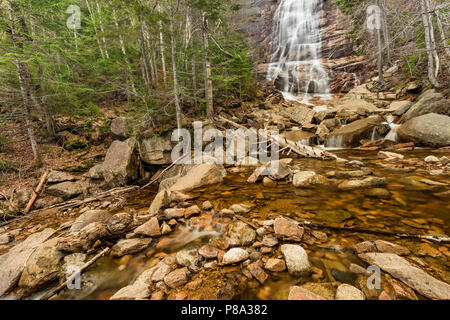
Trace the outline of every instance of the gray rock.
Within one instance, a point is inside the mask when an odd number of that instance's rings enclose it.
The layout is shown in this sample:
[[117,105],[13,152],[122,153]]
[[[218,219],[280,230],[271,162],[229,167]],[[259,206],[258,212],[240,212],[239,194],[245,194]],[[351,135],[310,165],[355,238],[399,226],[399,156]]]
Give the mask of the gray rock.
[[118,187],[134,181],[138,178],[138,158],[135,151],[136,141],[133,137],[123,142],[117,140],[112,143],[107,152],[104,163],[102,165],[102,174],[107,184],[112,187]]
[[314,173],[316,172],[310,171],[302,171],[294,174],[293,181],[294,186],[297,187],[307,188],[317,186],[324,185],[328,183],[328,181],[324,176]]
[[233,248],[228,251],[227,251],[223,257],[222,263],[226,265],[228,264],[232,264],[241,262],[249,258],[249,253],[245,250],[241,248]]
[[255,240],[256,238],[256,234],[255,230],[254,230],[245,223],[241,221],[237,221],[235,222],[234,222],[230,232],[230,237],[234,239],[237,239],[240,244],[240,245],[245,246],[252,244]]
[[342,284],[337,288],[336,295],[336,300],[365,300],[365,296],[363,292],[355,287],[347,284]]
[[155,216],[147,222],[139,227],[135,229],[134,233],[137,235],[150,236],[150,237],[159,236],[161,235],[161,233],[158,220]]
[[435,147],[444,147],[450,145],[450,118],[449,116],[431,113],[410,119],[398,128],[397,133],[402,142],[414,142],[416,146]]
[[49,228],[31,235],[26,239],[9,250],[9,252],[1,256],[0,257],[0,296],[2,296],[10,290],[16,284],[19,279],[27,261],[30,256],[34,251],[38,247],[50,237],[54,234],[55,230]]
[[172,163],[171,156],[172,145],[171,144],[170,137],[164,138],[155,136],[148,139],[144,139],[140,142],[139,147],[140,154],[142,161],[148,164],[153,165],[164,165]]
[[300,287],[296,286],[292,286],[290,289],[289,293],[288,300],[326,300],[325,298],[310,291]]
[[297,245],[287,244],[281,245],[281,251],[285,259],[287,268],[289,273],[295,276],[303,276],[309,274],[311,271],[311,266],[306,251],[301,246]]
[[185,269],[178,269],[171,272],[167,275],[164,277],[164,281],[168,286],[172,288],[176,288],[183,285],[187,282],[188,278],[188,274],[187,274]]
[[360,259],[371,265],[377,265],[384,271],[388,273],[395,278],[398,279],[424,296],[431,299],[446,300],[450,300],[450,285],[431,276],[422,270],[412,265],[405,259],[397,255],[389,253],[363,253],[358,255]]
[[360,141],[364,139],[371,139],[374,128],[383,122],[383,119],[378,116],[376,117],[370,117],[355,121],[351,123],[346,126],[341,128],[334,131],[329,135],[327,137],[325,144],[325,146],[330,147],[356,147],[360,145]]
[[57,279],[59,275],[63,254],[55,248],[58,240],[57,238],[48,240],[40,245],[30,256],[27,261],[19,282],[19,286],[28,290],[29,293],[33,292],[49,282]]
[[18,190],[16,194],[17,198],[17,203],[19,208],[25,208],[31,198],[33,194],[33,191],[31,190]]
[[201,246],[197,244],[191,244],[176,253],[176,262],[180,265],[188,268],[190,271],[197,272],[200,270],[200,267],[203,259],[201,255],[200,255],[198,251]]
[[61,197],[64,199],[69,199],[77,196],[81,194],[83,194],[83,187],[79,183],[73,182],[63,182],[51,186],[46,189],[46,193],[57,197]]
[[433,88],[432,90],[428,90],[421,95],[418,100],[404,115],[402,119],[405,122],[416,117],[431,113],[446,115],[450,115],[450,104],[441,93],[436,92]]
[[386,180],[385,178],[373,177],[368,177],[368,178],[361,180],[354,180],[346,181],[338,185],[339,190],[350,190],[362,188],[381,187],[387,186],[386,185]]
[[111,126],[110,128],[114,138],[121,140],[123,140],[127,139],[129,133],[130,133],[131,129],[131,125],[128,119],[124,117],[118,117],[111,122]]
[[111,248],[111,254],[118,257],[139,252],[147,248],[153,239],[146,239],[128,239],[122,240],[120,241]]
[[304,229],[298,225],[298,224],[291,220],[283,217],[281,217],[274,220],[274,227],[275,235],[279,238],[283,240],[294,241],[301,241],[302,237],[303,237]]
[[172,191],[187,191],[204,186],[212,184],[221,183],[223,180],[223,178],[226,173],[223,166],[215,164],[205,163],[196,166],[188,171],[186,175],[178,179],[174,185],[169,189]]
[[51,171],[50,171],[47,178],[47,182],[50,184],[63,182],[70,181],[74,181],[75,179],[75,177],[64,172],[62,172],[53,170]]

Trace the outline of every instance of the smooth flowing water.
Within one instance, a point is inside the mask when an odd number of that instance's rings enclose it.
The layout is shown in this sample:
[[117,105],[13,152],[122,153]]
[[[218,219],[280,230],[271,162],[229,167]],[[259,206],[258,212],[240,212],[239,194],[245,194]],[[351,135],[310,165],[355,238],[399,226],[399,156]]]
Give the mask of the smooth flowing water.
[[324,68],[322,60],[322,43],[319,24],[322,16],[322,2],[319,0],[282,0],[279,5],[276,11],[274,20],[275,24],[275,28],[271,61],[268,69],[267,78],[270,81],[274,81],[283,93],[286,99],[295,100],[299,98],[307,99],[309,94],[314,95],[325,96],[329,94],[328,75]]
[[[246,166],[228,174],[223,183],[202,188],[191,193],[195,198],[193,202],[200,206],[206,200],[212,202],[217,212],[234,204],[245,203],[253,206],[251,212],[243,216],[249,220],[260,221],[286,215],[299,221],[306,220],[324,224],[412,234],[450,234],[450,203],[433,195],[449,189],[450,181],[449,176],[430,176],[426,169],[405,174],[408,170],[393,170],[383,167],[375,152],[352,150],[337,151],[340,157],[366,162],[375,175],[387,177],[389,197],[381,199],[369,194],[370,188],[341,192],[334,184],[313,189],[294,188],[290,182],[282,182],[273,187],[264,187],[261,183],[249,184],[245,182],[254,169]],[[366,266],[354,253],[351,247],[360,241],[382,239],[408,247],[416,257],[420,257],[427,266],[426,271],[439,279],[450,282],[448,257],[441,252],[449,245],[429,243],[440,254],[435,256],[420,252],[421,241],[380,236],[354,232],[338,232],[320,229],[329,237],[320,241],[304,240],[301,244],[307,251],[316,272],[312,276],[298,278],[290,276],[287,272],[269,273],[269,278],[262,286],[250,278],[245,289],[238,298],[255,299],[286,299],[291,285],[307,283],[324,284],[336,281],[353,281],[344,278],[352,263]],[[82,290],[66,291],[59,295],[58,299],[108,299],[121,288],[133,282],[139,274],[157,263],[164,255],[155,248],[155,241],[153,246],[141,253],[120,258],[104,257],[83,276],[90,284]],[[231,275],[242,270],[238,267],[202,269],[200,273],[192,275],[193,279],[202,278],[203,286],[195,292],[187,291],[188,298],[215,299],[217,288],[227,284]],[[79,215],[75,212],[61,213],[52,210],[11,223],[10,230],[21,228],[21,234],[16,241],[26,238],[36,226],[57,228],[62,223],[71,221]],[[301,170],[310,170],[324,175],[331,170],[352,170],[344,165],[311,159],[297,159],[294,164]],[[124,210],[146,211],[157,190],[148,190],[131,194]],[[223,217],[204,213],[199,217],[192,218],[192,223],[205,223],[212,228],[219,223],[225,226],[232,224],[232,217]],[[406,157],[422,159],[430,153],[425,150],[403,153]],[[415,183],[412,179],[430,179],[445,185],[428,185]],[[178,224],[174,233],[165,237],[171,237],[182,232],[183,224]],[[281,257],[279,246],[269,256]],[[196,240],[201,243],[208,243],[209,238]],[[336,272],[344,273],[343,279]],[[31,298],[37,298],[42,292]],[[384,277],[382,283],[387,283]]]

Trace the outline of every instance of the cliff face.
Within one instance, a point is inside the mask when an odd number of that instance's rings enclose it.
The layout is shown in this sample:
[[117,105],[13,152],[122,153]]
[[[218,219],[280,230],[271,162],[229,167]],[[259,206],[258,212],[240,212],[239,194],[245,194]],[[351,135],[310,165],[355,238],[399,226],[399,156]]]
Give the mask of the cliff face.
[[[323,14],[320,24],[320,31],[322,39],[322,57],[324,66],[329,76],[331,92],[346,92],[352,88],[364,78],[363,64],[367,62],[365,57],[357,56],[354,53],[352,40],[348,36],[352,28],[352,22],[334,4],[335,0],[323,0],[322,6]],[[276,10],[281,0],[239,0],[242,7],[238,15],[236,15],[234,23],[239,31],[243,33],[247,38],[251,47],[250,54],[257,61],[256,72],[259,79],[265,79],[267,73],[268,65],[273,48],[272,40],[274,36],[275,23],[274,19]],[[277,85],[277,79],[274,84]]]

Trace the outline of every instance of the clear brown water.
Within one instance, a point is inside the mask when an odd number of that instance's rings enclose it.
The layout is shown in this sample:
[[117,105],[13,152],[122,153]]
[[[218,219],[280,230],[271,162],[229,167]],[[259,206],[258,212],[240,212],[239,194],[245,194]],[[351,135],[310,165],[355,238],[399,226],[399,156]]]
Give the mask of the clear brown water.
[[[386,177],[388,182],[387,188],[392,196],[389,200],[376,199],[365,195],[365,190],[339,191],[335,185],[311,189],[300,189],[287,182],[280,183],[275,187],[265,187],[261,184],[247,184],[246,180],[254,168],[243,168],[241,173],[229,173],[222,184],[209,186],[190,193],[198,197],[193,201],[199,205],[206,200],[211,201],[216,209],[229,208],[232,204],[243,203],[254,205],[246,218],[261,220],[272,218],[279,215],[288,216],[300,221],[305,220],[337,226],[353,227],[383,231],[417,234],[450,234],[450,204],[434,196],[432,192],[448,190],[449,186],[419,188],[402,183],[403,177],[416,176],[444,183],[450,184],[450,176],[432,176],[425,170],[406,173],[389,170],[379,166],[376,152],[362,152],[353,150],[337,152],[341,157],[369,162],[369,168],[373,170],[375,175]],[[332,274],[332,269],[347,271],[351,262],[365,266],[355,255],[351,249],[352,245],[364,240],[382,239],[406,246],[411,250],[414,256],[421,241],[350,232],[335,232],[328,230],[319,230],[328,234],[328,240],[318,243],[302,243],[308,253],[312,264],[323,272],[323,277],[312,276],[305,278],[296,278],[289,276],[287,272],[271,274],[269,280],[260,286],[255,280],[249,280],[247,288],[239,298],[248,299],[286,299],[290,285],[308,282],[331,282],[336,280]],[[68,295],[61,295],[60,298],[75,299],[108,299],[119,289],[130,283],[143,271],[159,261],[154,249],[150,248],[146,252],[118,259],[107,257],[103,258],[88,272],[97,284],[93,292],[72,292]],[[204,278],[203,292],[196,293],[197,298],[212,298],[217,289],[227,281],[227,274],[237,270],[230,269],[202,272],[195,276]],[[25,231],[38,224],[44,227],[57,227],[63,222],[72,220],[77,216],[68,214],[64,216],[48,216],[40,215],[12,224],[11,228],[21,226]],[[419,257],[428,264],[426,271],[437,278],[450,283],[450,278],[448,258],[443,253],[440,257],[423,256]],[[334,170],[356,170],[336,163],[309,159],[297,159],[294,164],[303,170],[311,170],[322,174]],[[139,210],[146,210],[151,202],[156,189],[130,194],[126,209]],[[405,157],[422,159],[431,153],[426,150],[404,153]],[[337,212],[351,215],[349,219],[338,223],[330,218]],[[449,249],[449,245],[430,243],[432,247],[442,251],[443,247]],[[280,255],[279,251],[272,256]]]

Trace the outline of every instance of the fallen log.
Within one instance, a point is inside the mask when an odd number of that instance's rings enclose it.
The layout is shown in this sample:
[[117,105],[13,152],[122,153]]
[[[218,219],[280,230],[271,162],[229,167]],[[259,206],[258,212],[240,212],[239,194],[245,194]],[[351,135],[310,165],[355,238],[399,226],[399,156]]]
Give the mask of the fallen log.
[[53,289],[41,298],[40,300],[47,300],[49,299],[63,289],[70,283],[78,276],[80,276],[82,272],[83,272],[91,266],[98,260],[103,256],[111,250],[108,246],[84,265],[82,266],[78,272],[76,272],[71,276],[62,284]]
[[[279,136],[268,136],[268,140],[272,141],[274,143],[278,144],[280,148],[284,149],[288,149],[302,157],[319,159],[322,160],[335,160],[345,162],[347,162],[347,160],[341,158],[327,151],[309,146],[304,145],[299,142],[295,142],[284,138]],[[227,123],[239,129],[247,130],[247,128],[243,126],[225,118],[221,116],[217,116],[216,119],[219,121]],[[256,134],[256,129],[249,129],[254,130]]]
[[49,172],[47,169],[42,176],[38,185],[36,189],[33,190],[33,194],[26,207],[24,211],[24,214],[28,214],[30,212],[31,208],[38,197],[45,182],[49,173]]

